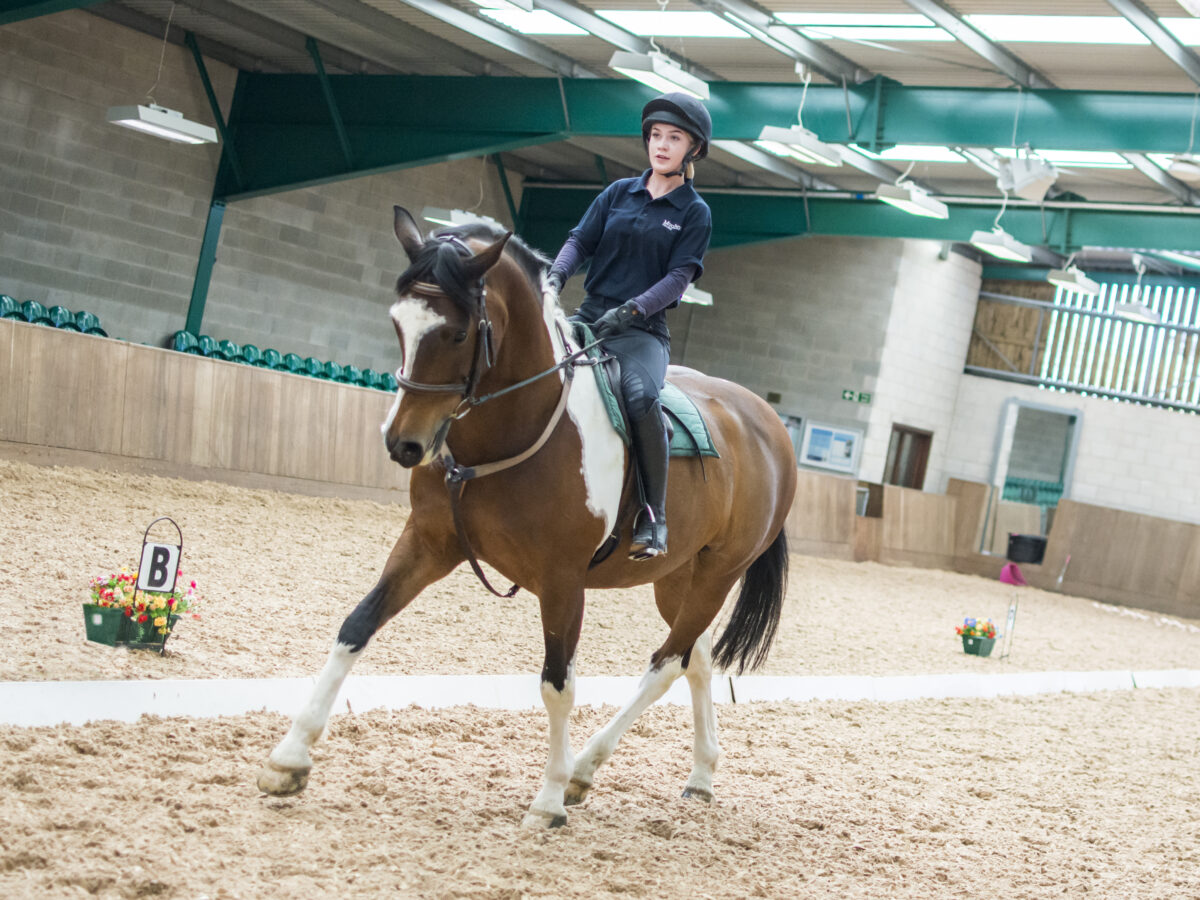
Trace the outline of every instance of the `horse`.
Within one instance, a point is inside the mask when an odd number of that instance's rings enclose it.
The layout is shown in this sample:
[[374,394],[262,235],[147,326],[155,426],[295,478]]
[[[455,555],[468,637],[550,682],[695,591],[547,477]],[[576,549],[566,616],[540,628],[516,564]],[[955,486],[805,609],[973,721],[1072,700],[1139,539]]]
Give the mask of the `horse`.
[[[632,492],[627,447],[609,420],[591,369],[575,370],[583,359],[546,277],[548,261],[509,232],[483,223],[438,230],[425,240],[410,213],[396,206],[393,229],[411,264],[399,277],[390,315],[400,346],[399,388],[381,432],[389,456],[410,472],[411,513],[375,585],[346,617],[310,698],[264,763],[256,782],[263,793],[285,796],[305,789],[311,768],[310,748],[323,731],[341,684],[373,635],[423,590],[467,560],[492,592],[477,560],[483,560],[507,579],[533,593],[539,600],[545,651],[539,689],[549,718],[549,753],[540,790],[522,819],[522,826],[541,830],[566,824],[566,807],[581,802],[624,733],[682,674],[689,684],[694,720],[693,765],[682,796],[711,803],[719,748],[711,688],[713,667],[753,670],[764,662],[778,626],[786,586],[788,555],[784,524],[794,496],[797,477],[793,446],[781,419],[766,402],[741,386],[682,367],[670,367],[667,378],[692,398],[707,423],[719,458],[672,457],[669,474],[670,552],[648,561],[627,559],[631,521],[620,512]],[[632,699],[574,756],[568,731],[586,590],[653,584],[655,603],[670,632],[651,657]],[[722,634],[714,645],[710,627],[736,583],[742,584]],[[616,533],[618,548],[601,560],[596,552]]]

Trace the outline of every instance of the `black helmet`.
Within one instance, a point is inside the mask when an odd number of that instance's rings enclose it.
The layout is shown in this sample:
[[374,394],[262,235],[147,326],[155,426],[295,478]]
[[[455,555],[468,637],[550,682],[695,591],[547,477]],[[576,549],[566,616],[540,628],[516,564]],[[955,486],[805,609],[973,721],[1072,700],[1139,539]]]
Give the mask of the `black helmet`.
[[704,158],[707,154],[712,132],[712,121],[709,113],[703,104],[693,96],[680,92],[664,93],[644,105],[642,113],[642,131],[644,143],[648,145],[650,128],[655,123],[664,123],[680,128],[690,134],[696,141],[696,145],[685,162]]

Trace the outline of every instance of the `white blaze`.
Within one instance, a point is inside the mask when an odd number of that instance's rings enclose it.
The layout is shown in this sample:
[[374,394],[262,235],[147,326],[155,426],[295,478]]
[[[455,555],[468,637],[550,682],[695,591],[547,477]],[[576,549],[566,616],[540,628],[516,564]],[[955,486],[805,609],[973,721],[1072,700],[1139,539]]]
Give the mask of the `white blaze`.
[[[445,318],[432,309],[425,300],[409,297],[397,301],[390,309],[389,313],[396,327],[400,337],[403,365],[396,373],[398,377],[413,372],[418,347],[424,336],[446,322]],[[398,388],[395,399],[385,421],[381,426],[381,432],[385,437],[397,413],[404,392],[402,388]]]

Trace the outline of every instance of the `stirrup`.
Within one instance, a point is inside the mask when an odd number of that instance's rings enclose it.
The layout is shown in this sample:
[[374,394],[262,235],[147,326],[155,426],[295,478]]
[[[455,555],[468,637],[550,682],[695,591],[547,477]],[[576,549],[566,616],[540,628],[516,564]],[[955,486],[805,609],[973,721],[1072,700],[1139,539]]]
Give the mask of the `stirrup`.
[[635,530],[631,540],[628,558],[634,561],[646,561],[667,553],[667,531],[665,522],[656,521],[651,512],[648,520],[644,511],[639,517],[639,526]]

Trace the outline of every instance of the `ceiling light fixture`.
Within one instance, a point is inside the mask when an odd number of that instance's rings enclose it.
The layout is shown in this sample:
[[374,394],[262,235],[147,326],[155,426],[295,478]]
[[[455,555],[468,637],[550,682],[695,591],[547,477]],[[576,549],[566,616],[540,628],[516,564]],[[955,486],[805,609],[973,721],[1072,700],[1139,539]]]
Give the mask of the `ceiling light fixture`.
[[608,64],[613,70],[662,92],[679,91],[704,100],[710,99],[708,83],[685,71],[661,52],[653,50],[647,53],[638,53],[623,51],[614,52]]
[[107,113],[107,121],[111,123],[176,142],[191,144],[217,143],[217,133],[212,127],[189,120],[179,112],[150,103],[146,105],[118,106],[110,107]]
[[456,226],[481,223],[498,226],[500,225],[496,220],[490,217],[469,211],[458,209],[451,209],[428,206],[422,210],[422,218],[427,221],[440,226]]
[[180,112],[162,107],[155,102],[154,92],[160,82],[175,4],[173,2],[166,23],[156,79],[146,95],[146,103],[139,105],[112,106],[108,109],[106,117],[108,122],[179,143],[194,144],[217,143],[217,132],[212,127],[189,120]]
[[785,128],[774,126],[764,126],[754,144],[778,156],[794,159],[802,163],[823,165],[833,167],[841,166],[843,162],[840,148],[823,142],[812,132],[800,126]]
[[1099,284],[1077,268],[1068,262],[1063,269],[1053,269],[1048,272],[1047,277],[1048,282],[1069,291],[1093,296],[1098,294],[1100,289]]
[[971,236],[970,243],[979,249],[1001,259],[1018,262],[1030,262],[1032,258],[1032,248],[1025,244],[1020,242],[997,225],[991,231],[977,230]]
[[804,85],[797,114],[797,124],[786,128],[775,126],[764,126],[755,144],[761,148],[778,156],[794,159],[802,163],[839,167],[843,164],[843,153],[840,148],[824,142],[813,132],[803,127],[802,114],[809,85],[811,81],[811,73],[807,65],[797,62],[795,70],[801,77]]
[[1022,148],[1024,156],[1019,149],[1013,158],[997,157],[999,168],[997,184],[1000,190],[1033,202],[1040,202],[1057,179],[1058,172],[1054,165],[1033,153],[1027,144]]
[[1131,253],[1130,262],[1137,274],[1137,278],[1131,293],[1132,300],[1115,302],[1113,306],[1113,313],[1123,318],[1150,324],[1161,324],[1161,315],[1139,299],[1142,278],[1146,271],[1145,259],[1138,253]]
[[914,160],[894,184],[880,183],[872,197],[897,208],[906,213],[919,216],[944,220],[949,216],[948,207],[943,203],[930,196],[928,192],[908,181],[907,177],[915,164]]
[[689,284],[681,298],[681,302],[695,304],[701,306],[713,306],[713,294],[696,288],[694,284]]

